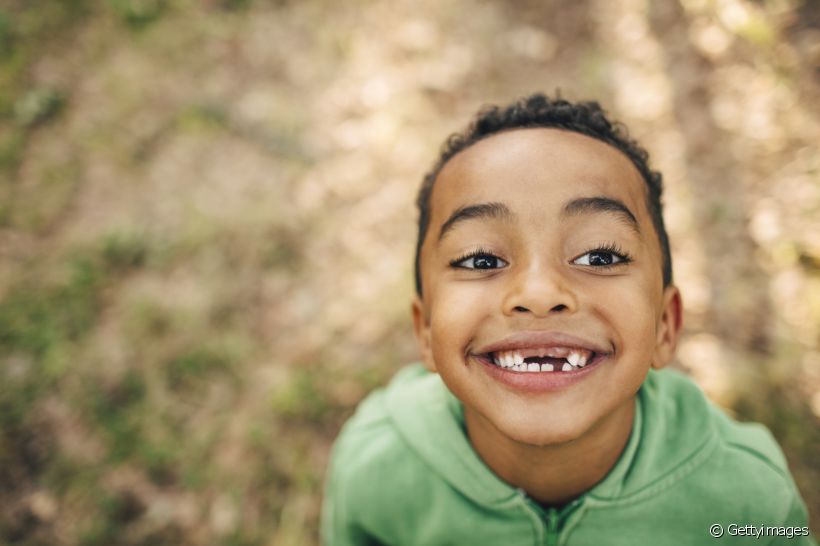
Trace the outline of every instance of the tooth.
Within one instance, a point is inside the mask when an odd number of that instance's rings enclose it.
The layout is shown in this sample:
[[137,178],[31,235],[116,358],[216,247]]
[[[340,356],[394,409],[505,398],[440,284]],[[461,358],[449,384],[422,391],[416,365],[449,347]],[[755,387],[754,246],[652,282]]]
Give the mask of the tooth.
[[508,367],[508,354],[505,352],[501,352],[499,357],[501,362],[502,367]]
[[585,366],[587,362],[587,358],[586,354],[579,354],[578,363],[575,365],[580,368]]
[[545,364],[541,364],[540,369],[542,371],[546,371],[551,372],[555,369],[551,363],[543,363]]
[[518,364],[523,364],[524,362],[524,358],[520,352],[516,351],[515,350],[514,356],[515,362]]
[[530,363],[528,364],[527,365],[527,371],[531,372],[535,372],[540,371],[540,367],[539,364],[535,363]]
[[516,364],[517,363],[514,356],[514,353],[510,352],[507,353],[507,358],[508,366],[512,366]]
[[563,372],[567,372],[572,370],[573,368],[573,366],[572,365],[568,363],[564,363],[561,370]]
[[521,369],[519,365],[515,365],[511,368],[515,371],[521,371]]
[[574,366],[578,366],[581,356],[578,352],[574,351],[572,351],[566,358],[566,359],[570,364]]

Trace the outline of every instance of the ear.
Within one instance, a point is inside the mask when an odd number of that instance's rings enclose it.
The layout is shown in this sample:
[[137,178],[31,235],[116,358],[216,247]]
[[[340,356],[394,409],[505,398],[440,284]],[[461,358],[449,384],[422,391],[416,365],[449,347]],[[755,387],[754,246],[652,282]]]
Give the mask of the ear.
[[412,312],[414,331],[417,342],[425,367],[432,372],[436,371],[435,363],[432,354],[432,347],[429,320],[425,312],[423,303],[417,295],[412,302]]
[[682,328],[683,316],[683,307],[680,292],[674,285],[670,285],[665,288],[663,296],[663,310],[657,330],[655,349],[652,360],[652,368],[659,369],[665,367],[672,359],[675,353],[677,342]]

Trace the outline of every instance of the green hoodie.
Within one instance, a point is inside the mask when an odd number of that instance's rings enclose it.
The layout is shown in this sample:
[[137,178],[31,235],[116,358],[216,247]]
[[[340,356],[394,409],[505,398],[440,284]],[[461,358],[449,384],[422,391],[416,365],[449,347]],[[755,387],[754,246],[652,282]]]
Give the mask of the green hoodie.
[[[416,365],[402,370],[385,390],[376,391],[365,400],[343,430],[334,447],[322,516],[322,535],[325,546],[385,544],[393,546],[486,545],[517,546],[543,545],[596,546],[751,544],[815,545],[808,533],[806,512],[779,447],[765,428],[756,424],[739,424],[714,407],[687,377],[672,371],[651,372],[638,392],[633,432],[619,460],[602,481],[563,509],[546,509],[497,477],[474,452],[465,433],[462,407],[437,376]],[[711,538],[710,530],[723,533],[722,538]]]

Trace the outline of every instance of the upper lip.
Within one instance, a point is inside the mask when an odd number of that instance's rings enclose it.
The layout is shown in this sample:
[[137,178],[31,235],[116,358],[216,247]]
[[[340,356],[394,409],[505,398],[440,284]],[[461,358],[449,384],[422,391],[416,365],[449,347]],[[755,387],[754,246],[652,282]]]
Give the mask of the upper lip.
[[603,354],[609,353],[610,350],[597,343],[575,335],[556,331],[521,331],[485,346],[474,352],[474,354],[484,354],[505,351],[552,347],[561,347],[585,349],[594,353]]

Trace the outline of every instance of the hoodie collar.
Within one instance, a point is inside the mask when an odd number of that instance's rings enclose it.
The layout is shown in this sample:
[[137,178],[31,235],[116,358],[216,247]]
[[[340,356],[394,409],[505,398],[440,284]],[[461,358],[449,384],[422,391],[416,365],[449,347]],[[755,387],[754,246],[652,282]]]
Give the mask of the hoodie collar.
[[[679,373],[668,371],[658,372],[651,370],[636,397],[636,408],[631,435],[619,459],[607,475],[585,495],[599,504],[612,502],[634,495],[650,493],[673,477],[681,474],[680,470],[687,465],[693,466],[711,451],[707,446],[715,443],[716,436],[710,424],[708,405],[697,387]],[[462,404],[451,394],[438,375],[429,373],[420,364],[402,370],[388,388],[386,399],[387,412],[405,441],[431,469],[458,491],[480,505],[494,507],[513,502],[518,495],[518,491],[495,475],[478,456],[469,442],[464,425]],[[672,395],[675,388],[687,391],[684,397]],[[671,374],[673,381],[660,381],[660,374]],[[703,403],[691,403],[693,398],[700,398]]]

